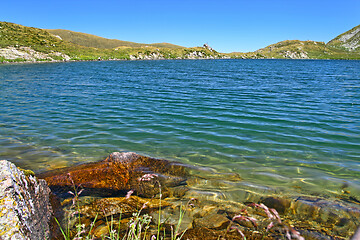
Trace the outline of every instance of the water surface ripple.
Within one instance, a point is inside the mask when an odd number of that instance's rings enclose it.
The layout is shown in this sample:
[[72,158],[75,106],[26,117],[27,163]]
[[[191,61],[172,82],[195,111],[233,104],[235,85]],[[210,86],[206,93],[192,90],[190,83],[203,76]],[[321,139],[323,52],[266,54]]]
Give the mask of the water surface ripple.
[[113,151],[131,151],[155,157],[172,159],[209,169],[214,172],[237,173],[243,178],[242,185],[250,185],[258,189],[279,187],[284,191],[294,191],[318,193],[341,193],[345,183],[354,195],[360,195],[360,61],[264,60],[217,60],[171,61],[156,61],[79,62],[67,63],[8,65],[0,65],[0,158],[10,160],[23,167],[30,168],[39,172],[80,162],[99,160]]

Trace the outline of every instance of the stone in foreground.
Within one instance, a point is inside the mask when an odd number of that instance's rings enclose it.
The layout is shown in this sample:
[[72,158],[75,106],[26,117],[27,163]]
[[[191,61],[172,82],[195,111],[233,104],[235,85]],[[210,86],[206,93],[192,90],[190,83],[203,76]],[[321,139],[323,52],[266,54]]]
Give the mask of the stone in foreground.
[[5,240],[9,239],[13,240],[18,239],[50,239],[50,223],[52,215],[52,208],[49,199],[50,190],[44,180],[39,180],[34,176],[31,175],[27,176],[13,164],[5,160],[1,160],[0,163],[0,239]]

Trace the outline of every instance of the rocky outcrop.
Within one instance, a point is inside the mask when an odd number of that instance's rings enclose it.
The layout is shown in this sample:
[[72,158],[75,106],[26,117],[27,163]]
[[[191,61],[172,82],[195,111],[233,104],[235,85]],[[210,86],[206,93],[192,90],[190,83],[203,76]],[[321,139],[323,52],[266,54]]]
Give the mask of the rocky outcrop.
[[129,56],[130,60],[161,60],[165,59],[163,55],[161,53],[157,52],[153,52],[149,54],[144,54],[140,53],[136,55],[131,55]]
[[57,52],[53,52],[48,54],[40,52],[38,52],[34,50],[29,47],[9,47],[5,48],[0,48],[0,57],[2,57],[6,60],[13,60],[20,59],[23,61],[33,62],[40,61],[55,61],[55,57],[56,59],[60,58],[66,61],[70,60],[71,58],[67,55],[63,53]]
[[206,43],[202,46],[206,49],[207,49],[212,52],[215,52],[215,50]]
[[309,59],[309,58],[306,52],[301,51],[301,52],[286,51],[281,54],[286,58],[295,59]]
[[342,46],[350,50],[351,51],[355,50],[360,47],[360,26],[357,27],[345,33],[338,38],[339,41],[342,42]]
[[27,176],[13,164],[5,160],[1,160],[0,163],[0,239],[5,240],[9,239],[13,240],[18,239],[27,239],[31,240],[36,239],[49,239],[51,234],[50,225],[52,214],[52,208],[49,199],[50,190],[44,180],[38,180],[35,176],[29,175]]
[[185,55],[185,58],[190,59],[215,59],[215,57],[211,55],[208,55],[208,56],[204,53],[200,51],[193,51]]
[[360,50],[360,25],[357,26],[342,34],[336,37],[327,43],[328,46],[331,46],[340,49],[344,48],[349,51],[351,52]]

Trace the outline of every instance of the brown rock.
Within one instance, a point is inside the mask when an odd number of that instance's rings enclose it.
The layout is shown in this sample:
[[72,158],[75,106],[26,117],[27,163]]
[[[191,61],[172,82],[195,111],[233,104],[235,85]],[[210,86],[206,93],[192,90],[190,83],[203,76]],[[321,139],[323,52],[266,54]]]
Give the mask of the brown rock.
[[[182,165],[165,160],[161,160],[143,156],[130,152],[124,153],[114,152],[104,160],[99,162],[82,164],[77,166],[60,169],[40,174],[38,177],[46,180],[53,192],[65,197],[67,192],[80,187],[84,189],[83,195],[113,196],[120,194],[124,194],[131,189],[136,190],[137,194],[146,197],[152,197],[159,193],[160,184],[164,194],[169,194],[167,187],[182,185],[186,179],[186,168]],[[149,181],[138,181],[145,174],[155,174],[158,176]]]

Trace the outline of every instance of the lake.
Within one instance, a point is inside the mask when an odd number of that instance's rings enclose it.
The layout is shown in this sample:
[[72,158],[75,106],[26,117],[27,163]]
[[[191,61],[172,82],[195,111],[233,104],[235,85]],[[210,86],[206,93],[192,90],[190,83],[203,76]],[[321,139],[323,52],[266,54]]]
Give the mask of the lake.
[[[21,167],[31,169],[38,173],[48,170],[80,163],[101,160],[113,151],[130,151],[149,156],[177,161],[194,166],[205,176],[224,176],[217,179],[218,183],[205,187],[226,193],[229,199],[239,199],[235,189],[247,189],[258,193],[305,194],[337,197],[346,190],[355,199],[360,199],[360,61],[292,60],[163,60],[159,61],[110,61],[0,65],[0,159],[7,159]],[[237,173],[243,180],[235,183],[226,180]]]

